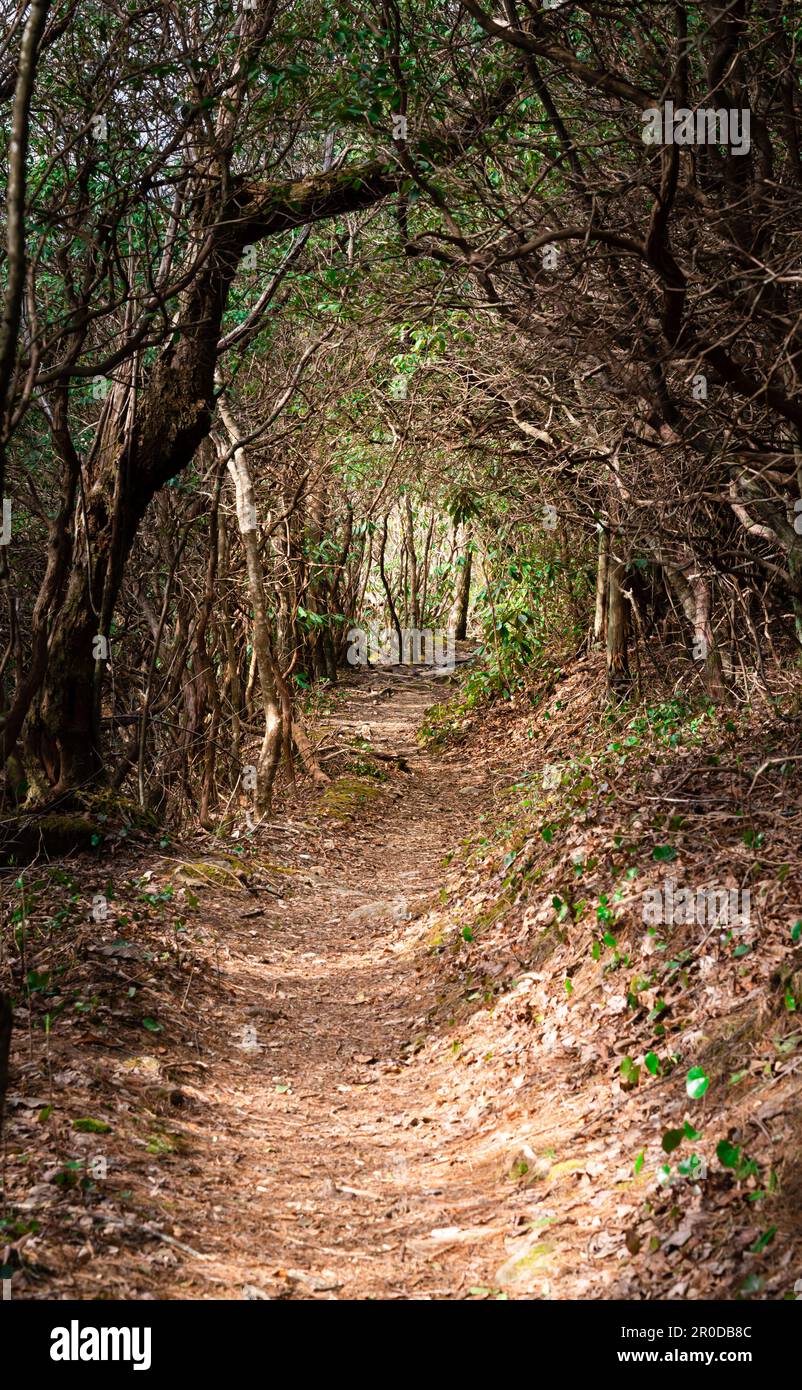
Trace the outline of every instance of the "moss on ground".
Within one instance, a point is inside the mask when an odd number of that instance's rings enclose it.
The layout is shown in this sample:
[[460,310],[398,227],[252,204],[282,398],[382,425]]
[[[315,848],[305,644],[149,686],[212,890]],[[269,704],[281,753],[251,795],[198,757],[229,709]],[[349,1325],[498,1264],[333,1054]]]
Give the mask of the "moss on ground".
[[380,788],[376,783],[356,777],[345,776],[336,779],[325,790],[321,798],[319,812],[321,816],[338,820],[348,820],[363,805],[379,794]]

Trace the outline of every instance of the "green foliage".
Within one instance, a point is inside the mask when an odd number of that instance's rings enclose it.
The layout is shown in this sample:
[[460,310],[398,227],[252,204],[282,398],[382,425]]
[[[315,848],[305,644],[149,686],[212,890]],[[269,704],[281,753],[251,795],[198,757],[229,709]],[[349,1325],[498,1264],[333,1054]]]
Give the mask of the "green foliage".
[[686,1090],[689,1097],[694,1100],[701,1099],[706,1093],[709,1087],[710,1083],[709,1079],[701,1067],[696,1066],[689,1070],[686,1081]]

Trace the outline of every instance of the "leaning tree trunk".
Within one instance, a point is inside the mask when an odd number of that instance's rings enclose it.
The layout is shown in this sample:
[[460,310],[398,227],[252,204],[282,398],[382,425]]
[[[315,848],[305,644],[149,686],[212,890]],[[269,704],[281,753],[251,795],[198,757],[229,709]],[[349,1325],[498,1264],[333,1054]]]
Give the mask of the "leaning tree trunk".
[[[109,630],[125,567],[139,527],[150,500],[168,478],[185,467],[208,430],[210,409],[192,388],[184,389],[178,368],[171,377],[159,370],[131,442],[120,440],[117,432],[119,415],[116,409],[107,410],[92,476],[85,485],[85,517],[77,521],[72,563],[62,602],[53,618],[45,677],[27,718],[23,739],[27,764],[39,764],[57,796],[99,780],[104,769],[100,737],[100,700],[104,671],[114,662]],[[113,391],[107,401],[115,401],[127,388]]]
[[167,481],[186,468],[211,427],[216,347],[226,296],[237,265],[237,248],[212,252],[183,299],[181,317],[188,331],[165,349],[150,369],[144,388],[136,391],[133,367],[130,382],[116,384],[106,399],[98,428],[97,444],[85,469],[82,510],[76,515],[71,569],[58,610],[52,614],[46,674],[28,714],[23,739],[27,763],[39,764],[58,796],[99,780],[104,767],[99,733],[101,689],[106,663],[113,661],[109,629],[125,569],[139,526],[151,500]]

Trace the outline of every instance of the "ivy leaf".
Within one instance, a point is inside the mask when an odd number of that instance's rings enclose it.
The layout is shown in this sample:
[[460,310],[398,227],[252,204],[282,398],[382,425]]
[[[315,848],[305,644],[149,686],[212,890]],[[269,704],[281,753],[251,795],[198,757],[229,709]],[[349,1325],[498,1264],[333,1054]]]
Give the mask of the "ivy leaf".
[[674,860],[677,855],[677,851],[672,846],[666,845],[657,845],[653,847],[652,858],[658,862],[669,862]]
[[741,1155],[741,1151],[740,1147],[734,1145],[727,1140],[721,1140],[717,1146],[716,1153],[720,1163],[726,1168],[735,1169],[739,1164]]
[[701,1099],[708,1090],[710,1082],[704,1071],[701,1067],[694,1067],[689,1070],[686,1082],[686,1090],[689,1097],[694,1100]]
[[669,1154],[678,1148],[684,1137],[684,1131],[681,1129],[670,1129],[663,1134],[661,1144],[664,1151]]

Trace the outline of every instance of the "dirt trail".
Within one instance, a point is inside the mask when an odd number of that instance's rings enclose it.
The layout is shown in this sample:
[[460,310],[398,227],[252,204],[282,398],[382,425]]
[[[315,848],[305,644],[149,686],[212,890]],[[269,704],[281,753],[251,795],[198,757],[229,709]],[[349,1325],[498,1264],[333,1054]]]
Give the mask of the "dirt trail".
[[[484,872],[508,844],[508,788],[534,776],[555,745],[505,718],[438,754],[421,751],[414,736],[428,706],[450,695],[430,673],[401,668],[349,677],[325,698],[323,759],[352,769],[319,794],[307,783],[274,821],[240,842],[199,834],[159,855],[150,836],[124,842],[117,856],[74,860],[49,889],[73,906],[69,932],[61,929],[33,879],[30,967],[57,984],[36,1008],[27,1035],[18,1009],[8,1131],[6,1230],[18,1238],[5,1258],[20,1298],[493,1298],[738,1298],[746,1280],[759,1278],[768,1297],[787,1297],[799,1269],[797,1031],[780,998],[755,1017],[753,999],[773,998],[766,980],[789,953],[782,941],[764,950],[762,994],[738,957],[683,937],[700,953],[698,975],[665,985],[680,1065],[638,1087],[622,1086],[622,1057],[645,1054],[657,1035],[646,1010],[627,1018],[621,980],[592,949],[593,931],[543,935],[564,871],[543,838],[524,915],[511,909],[498,871]],[[639,837],[624,808],[592,805],[572,832],[585,857],[604,864],[623,836]],[[710,1174],[660,1187],[665,1131],[697,1123]],[[714,1158],[719,1137],[736,1132],[764,1175],[779,1171],[779,1194],[757,1200]],[[559,737],[579,740],[592,714],[593,686],[580,672],[575,683],[590,693],[564,726]],[[104,927],[80,917],[111,874],[112,916]],[[708,1068],[712,1101],[689,1102],[684,1073],[699,1062]],[[625,959],[638,948],[623,911],[620,932]],[[364,760],[394,770],[384,783],[359,770]],[[107,1171],[90,1183],[90,1162],[107,1157]],[[46,1008],[57,1022],[50,1036],[41,1027]],[[778,1256],[764,1237],[776,1224]]]
[[[222,980],[237,1002],[215,1060],[202,1053],[209,1068],[198,1087],[206,1136],[205,1161],[173,1169],[161,1193],[180,1224],[182,1241],[207,1256],[201,1261],[174,1249],[174,1274],[154,1292],[163,1297],[286,1295],[320,1297],[458,1296],[463,1285],[490,1277],[476,1231],[476,1251],[469,1260],[463,1234],[489,1214],[472,1181],[470,1155],[453,1110],[442,1116],[442,1092],[450,1080],[415,1056],[435,994],[418,974],[423,943],[417,917],[436,899],[442,879],[442,858],[468,829],[491,792],[491,774],[456,752],[433,758],[422,754],[413,736],[426,708],[441,697],[436,679],[400,669],[356,681],[332,722],[353,732],[369,732],[373,749],[405,755],[410,771],[379,795],[355,823],[330,825],[303,835],[307,885],[254,921],[221,904]],[[270,844],[293,837],[292,824]],[[441,1258],[461,1246],[458,1263]]]

